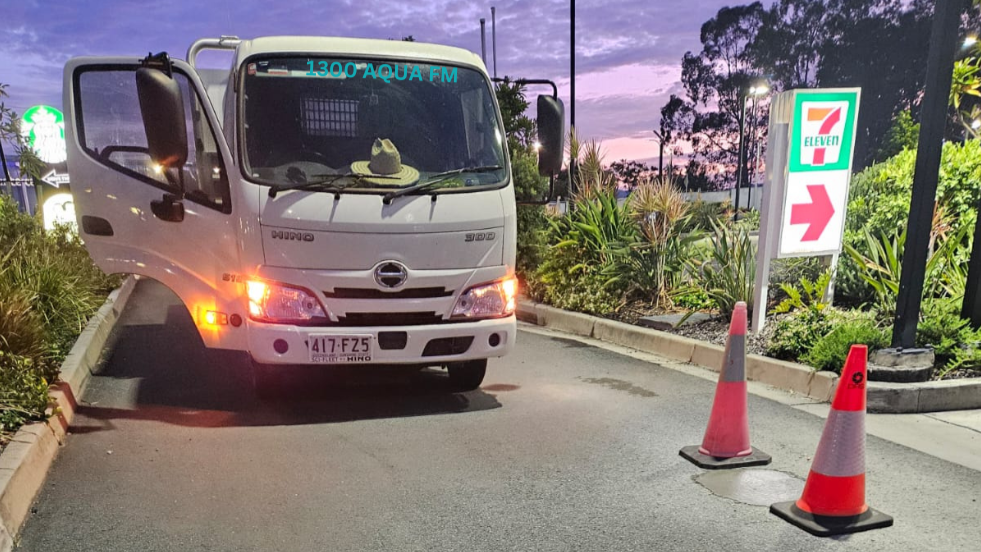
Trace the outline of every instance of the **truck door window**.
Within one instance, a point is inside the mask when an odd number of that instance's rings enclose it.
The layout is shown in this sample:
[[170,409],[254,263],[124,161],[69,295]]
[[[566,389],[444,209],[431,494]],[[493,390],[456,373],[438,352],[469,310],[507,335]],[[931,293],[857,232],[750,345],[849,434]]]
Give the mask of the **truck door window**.
[[[87,68],[75,74],[75,94],[79,125],[79,141],[86,152],[101,163],[144,183],[177,193],[178,189],[167,180],[160,167],[154,164],[149,155],[136,86],[135,67],[114,67],[109,69]],[[184,196],[190,200],[223,212],[230,212],[229,186],[215,135],[204,113],[201,101],[185,75],[175,72],[174,76],[182,91],[188,136],[188,160],[182,169],[183,175]]]

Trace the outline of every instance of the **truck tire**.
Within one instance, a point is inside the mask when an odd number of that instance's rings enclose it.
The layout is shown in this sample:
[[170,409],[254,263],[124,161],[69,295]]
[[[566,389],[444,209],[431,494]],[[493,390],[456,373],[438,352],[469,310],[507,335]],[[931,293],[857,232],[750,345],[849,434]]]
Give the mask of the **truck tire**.
[[487,359],[475,360],[448,364],[447,369],[451,387],[456,391],[469,391],[479,388],[485,376],[487,364]]

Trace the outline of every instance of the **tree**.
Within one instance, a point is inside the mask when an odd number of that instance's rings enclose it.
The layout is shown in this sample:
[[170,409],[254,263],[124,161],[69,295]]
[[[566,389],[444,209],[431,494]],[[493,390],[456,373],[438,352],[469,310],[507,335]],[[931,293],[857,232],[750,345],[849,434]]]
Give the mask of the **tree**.
[[[914,123],[918,117],[925,73],[925,65],[934,1],[924,0],[777,0],[767,9],[759,2],[722,9],[703,25],[701,35],[702,49],[697,53],[687,52],[682,61],[682,80],[686,97],[672,97],[662,109],[662,120],[675,129],[675,140],[690,141],[696,161],[720,168],[709,172],[718,184],[732,184],[737,162],[739,97],[754,77],[764,78],[774,92],[795,88],[828,87],[862,87],[862,95],[856,128],[855,165],[859,169],[880,158],[880,152],[891,148],[888,132],[895,117],[908,111]],[[976,29],[981,21],[979,11],[966,1],[962,29]],[[757,117],[747,118],[747,128],[766,128],[765,109]],[[966,112],[981,114],[972,97]],[[957,138],[961,131],[950,131],[948,138]]]
[[524,114],[530,105],[525,96],[526,92],[525,86],[514,82],[511,78],[506,76],[503,80],[496,85],[496,93],[501,111],[505,129],[508,139],[509,146],[512,151],[519,148],[530,148],[534,141],[536,133],[535,122]]
[[[501,113],[510,154],[513,183],[516,197],[519,201],[524,200],[538,200],[544,196],[548,188],[548,180],[538,173],[537,162],[537,154],[532,146],[536,130],[535,123],[524,114],[530,104],[525,97],[525,86],[513,82],[508,76],[496,85],[496,94]],[[517,205],[517,273],[523,277],[537,267],[547,247],[544,231],[548,224],[542,207],[530,205]]]
[[[0,148],[4,148],[3,144],[13,145],[13,151],[18,157],[21,174],[40,179],[45,167],[44,164],[29,146],[20,131],[20,118],[17,113],[7,107],[4,103],[0,100]],[[5,184],[9,168],[6,154],[10,150],[2,149],[3,155],[3,167],[0,167],[0,180]],[[0,83],[0,99],[8,97],[7,84]]]
[[635,188],[644,178],[655,172],[653,168],[636,161],[627,161],[626,159],[611,163],[609,170],[612,171],[616,179],[619,183],[624,184],[631,189]]
[[682,60],[682,82],[687,95],[687,101],[673,96],[662,109],[662,120],[667,119],[666,128],[670,128],[691,143],[695,156],[721,168],[716,178],[722,182],[733,182],[738,161],[739,121],[743,98],[743,92],[760,72],[752,55],[751,45],[755,42],[763,24],[766,12],[759,1],[748,5],[721,8],[715,17],[703,24],[700,35],[702,50],[697,54],[687,51]]

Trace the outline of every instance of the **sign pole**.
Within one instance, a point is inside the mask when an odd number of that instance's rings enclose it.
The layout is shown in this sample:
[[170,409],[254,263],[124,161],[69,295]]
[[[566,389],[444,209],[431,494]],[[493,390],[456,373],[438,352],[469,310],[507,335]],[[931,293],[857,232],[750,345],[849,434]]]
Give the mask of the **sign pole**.
[[789,111],[792,107],[792,92],[785,92],[773,97],[771,101],[764,182],[762,193],[760,233],[757,249],[757,264],[753,306],[751,314],[751,328],[754,333],[760,331],[764,327],[768,295],[769,275],[771,261],[775,256],[782,216],[783,197],[786,180],[788,129],[790,121]]
[[[860,89],[820,89],[787,91],[775,97],[771,106],[766,172],[757,260],[757,270],[752,321],[753,332],[764,327],[770,260],[776,258],[821,256],[832,263],[832,275],[841,248],[848,198]],[[825,295],[830,299],[834,291],[831,283]]]

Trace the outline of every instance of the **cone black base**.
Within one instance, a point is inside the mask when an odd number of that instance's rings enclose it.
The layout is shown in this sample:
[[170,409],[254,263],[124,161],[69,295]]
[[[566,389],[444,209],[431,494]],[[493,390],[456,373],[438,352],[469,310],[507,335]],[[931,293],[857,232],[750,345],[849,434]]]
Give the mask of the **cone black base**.
[[796,501],[771,504],[770,512],[813,535],[821,537],[854,533],[892,526],[894,521],[892,517],[871,508],[864,513],[856,516],[821,516],[806,512],[796,506]]
[[699,445],[693,445],[682,448],[678,453],[683,457],[699,467],[705,469],[729,469],[756,466],[761,466],[770,464],[771,460],[771,456],[752,447],[752,453],[743,457],[720,458],[702,454],[699,450]]

